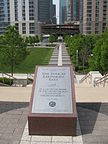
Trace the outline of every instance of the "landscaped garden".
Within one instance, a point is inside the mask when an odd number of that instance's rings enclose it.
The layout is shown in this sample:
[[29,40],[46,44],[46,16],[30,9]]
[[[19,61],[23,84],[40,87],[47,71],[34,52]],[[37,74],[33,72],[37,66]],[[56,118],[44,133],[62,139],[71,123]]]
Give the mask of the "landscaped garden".
[[[28,49],[29,53],[23,61],[17,65],[15,65],[14,70],[15,73],[34,73],[35,67],[37,65],[48,65],[48,64],[50,60],[51,54],[52,56],[53,49],[51,48],[38,48],[34,49],[30,48],[32,49]],[[11,72],[11,70],[9,66],[5,64],[1,64],[0,62],[0,71],[5,72]]]
[[13,76],[13,73],[34,73],[35,67],[37,65],[48,65],[53,51],[53,48],[33,48],[31,47],[27,48],[28,43],[33,43],[33,45],[39,41],[38,36],[31,37],[24,39],[26,38],[21,37],[15,27],[16,26],[8,26],[4,33],[0,38],[0,72],[7,73],[11,73]]

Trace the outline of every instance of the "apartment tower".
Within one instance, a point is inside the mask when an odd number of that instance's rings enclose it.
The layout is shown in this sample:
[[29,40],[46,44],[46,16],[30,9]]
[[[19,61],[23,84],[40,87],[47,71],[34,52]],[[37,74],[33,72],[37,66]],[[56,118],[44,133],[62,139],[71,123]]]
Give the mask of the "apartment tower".
[[0,34],[2,34],[7,26],[10,25],[15,25],[16,27],[16,28],[22,36],[27,36],[31,35],[32,36],[37,34],[40,35],[40,23],[44,22],[45,23],[51,22],[51,20],[53,17],[53,5],[52,0],[0,0]]
[[86,34],[90,34],[95,33],[97,34],[103,32],[106,26],[108,26],[108,0],[81,0],[81,3],[79,4],[83,4],[81,6],[81,10],[79,11],[83,14],[82,15],[80,18],[80,25],[81,33]]

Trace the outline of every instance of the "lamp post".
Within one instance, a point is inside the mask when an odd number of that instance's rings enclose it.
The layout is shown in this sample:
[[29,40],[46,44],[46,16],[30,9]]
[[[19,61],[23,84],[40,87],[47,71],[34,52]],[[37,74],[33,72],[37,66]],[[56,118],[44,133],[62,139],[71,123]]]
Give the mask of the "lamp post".
[[75,71],[78,72],[78,50],[76,50],[76,64]]

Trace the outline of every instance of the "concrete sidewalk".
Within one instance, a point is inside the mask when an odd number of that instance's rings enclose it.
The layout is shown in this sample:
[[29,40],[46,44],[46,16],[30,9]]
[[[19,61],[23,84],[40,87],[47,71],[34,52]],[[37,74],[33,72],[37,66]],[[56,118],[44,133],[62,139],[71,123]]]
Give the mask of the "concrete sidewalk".
[[[76,85],[75,88],[76,98],[76,102],[108,102],[108,87],[103,88],[101,87],[97,88],[99,87],[94,88],[90,87],[80,87]],[[8,87],[10,88],[4,87],[0,87],[0,101],[4,101],[19,102],[29,102],[30,100],[31,95],[32,87]]]
[[94,87],[96,88],[92,87],[85,87],[76,85],[75,87],[76,99],[77,102],[94,102],[92,103],[97,102],[108,102],[108,87]]
[[29,102],[30,100],[31,95],[32,87],[0,87],[0,101],[16,102]]
[[[81,130],[81,134],[80,132],[77,137],[61,137],[63,136],[57,137],[53,137],[47,136],[49,137],[43,136],[28,136],[28,129],[26,124],[27,122],[28,111],[28,107],[29,103],[9,102],[0,102],[0,144],[82,144],[82,140],[83,140],[83,144],[108,144],[108,103],[77,103],[77,110],[79,122]],[[77,132],[79,131],[79,127],[77,127]],[[24,134],[23,132],[24,130]]]

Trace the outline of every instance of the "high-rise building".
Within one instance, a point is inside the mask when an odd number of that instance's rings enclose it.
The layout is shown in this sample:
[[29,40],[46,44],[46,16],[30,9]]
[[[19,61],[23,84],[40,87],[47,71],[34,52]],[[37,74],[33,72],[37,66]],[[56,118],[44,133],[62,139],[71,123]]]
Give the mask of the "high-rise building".
[[65,17],[66,9],[65,11],[66,5],[65,0],[59,0],[59,24],[64,24],[65,18]]
[[10,13],[9,0],[5,0],[4,2],[4,0],[0,0],[0,33],[1,35],[4,31],[5,27],[7,27],[10,23]]
[[53,5],[53,1],[51,0],[38,0],[38,20],[41,22],[48,23],[52,23],[52,20],[55,15],[56,15],[56,11],[55,9],[55,14],[53,10],[55,5]]
[[75,21],[79,21],[80,19],[80,0],[60,0],[60,4],[58,5],[60,5],[59,14],[59,23],[62,24]]
[[67,0],[66,2],[65,0],[65,22],[68,22],[72,20],[72,1],[71,0]]
[[40,22],[51,22],[53,18],[53,14],[54,14],[52,10],[53,9],[53,5],[52,0],[0,0],[0,34],[2,34],[3,33],[5,28],[9,25],[15,25],[17,30],[18,30],[21,35],[25,36],[39,34],[39,29]]
[[21,35],[34,35],[35,33],[35,20],[34,5],[35,7],[34,2],[34,0],[0,0],[0,34],[2,34],[3,33],[5,28],[10,24],[11,25],[15,25],[17,30],[18,30]]
[[50,16],[50,0],[39,0],[38,3],[38,20],[42,22],[49,22]]
[[51,9],[52,13],[52,23],[55,24],[57,23],[56,14],[56,5],[53,4],[52,11]]
[[80,22],[81,24],[80,27],[81,25],[80,29],[83,34],[90,34],[95,33],[97,34],[104,31],[105,27],[108,26],[108,0],[81,0],[82,2],[81,10],[80,10],[82,14],[82,17],[80,17]]
[[79,21],[80,19],[80,0],[71,0],[72,4],[72,9],[71,7],[72,13],[72,19],[70,20],[75,21]]

